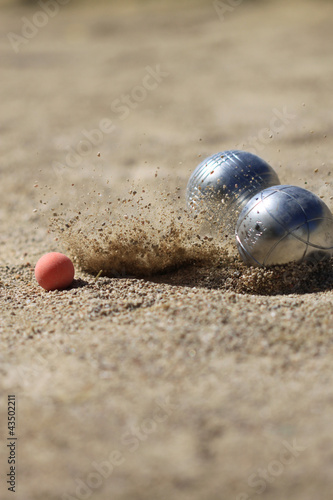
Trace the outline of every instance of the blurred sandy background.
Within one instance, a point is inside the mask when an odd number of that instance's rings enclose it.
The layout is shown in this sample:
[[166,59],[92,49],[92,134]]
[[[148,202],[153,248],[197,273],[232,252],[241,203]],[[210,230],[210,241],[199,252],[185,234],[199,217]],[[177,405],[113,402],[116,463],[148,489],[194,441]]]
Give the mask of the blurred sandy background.
[[[7,394],[17,394],[18,453],[17,500],[127,499],[166,500],[332,499],[333,480],[332,266],[301,280],[306,267],[266,275],[244,269],[235,253],[214,268],[195,266],[144,279],[122,275],[97,278],[76,267],[76,285],[68,291],[46,293],[34,282],[33,267],[43,252],[62,250],[63,239],[50,230],[50,219],[61,212],[69,221],[86,209],[83,227],[89,215],[103,217],[107,196],[121,197],[136,186],[145,186],[148,200],[171,218],[176,203],[181,206],[188,177],[201,158],[218,151],[235,148],[254,151],[277,169],[281,182],[309,188],[322,197],[332,210],[332,82],[333,4],[329,1],[262,1],[78,2],[0,2],[1,119],[0,124],[1,199],[0,204],[0,303],[1,445],[0,449],[1,499],[13,498],[7,487]],[[165,189],[181,196],[177,202],[161,198]],[[238,287],[249,278],[252,286]],[[149,227],[143,235],[150,240]],[[126,219],[118,223],[126,229]]]

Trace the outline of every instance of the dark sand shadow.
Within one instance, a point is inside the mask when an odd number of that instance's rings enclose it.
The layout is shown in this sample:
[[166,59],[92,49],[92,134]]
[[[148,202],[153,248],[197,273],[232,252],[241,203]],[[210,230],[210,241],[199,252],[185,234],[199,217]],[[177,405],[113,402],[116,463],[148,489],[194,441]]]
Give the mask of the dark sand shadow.
[[326,261],[315,264],[306,263],[298,264],[291,264],[269,268],[260,268],[246,267],[236,257],[234,261],[230,261],[224,266],[213,267],[195,265],[151,277],[149,281],[178,286],[225,290],[243,294],[266,295],[272,295],[303,294],[327,291],[333,289],[333,260]]

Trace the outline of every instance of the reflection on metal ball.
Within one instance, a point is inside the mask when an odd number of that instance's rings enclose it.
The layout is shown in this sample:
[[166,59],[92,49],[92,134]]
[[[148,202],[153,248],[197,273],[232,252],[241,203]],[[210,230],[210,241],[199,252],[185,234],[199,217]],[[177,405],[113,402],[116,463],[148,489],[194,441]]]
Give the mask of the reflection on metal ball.
[[205,218],[219,223],[224,227],[228,224],[235,224],[240,211],[249,199],[256,193],[266,188],[280,183],[278,176],[270,165],[254,154],[238,150],[230,150],[215,154],[207,158],[199,164],[192,174],[187,185],[186,198],[187,206],[196,213],[203,213]]
[[328,207],[319,197],[307,190],[299,187],[286,185],[279,185],[264,190],[251,198],[241,212],[236,227],[236,241],[239,252],[243,260],[247,265],[260,266],[268,266],[288,263],[295,261],[299,263],[304,261],[317,262],[329,258],[333,255],[333,217]]

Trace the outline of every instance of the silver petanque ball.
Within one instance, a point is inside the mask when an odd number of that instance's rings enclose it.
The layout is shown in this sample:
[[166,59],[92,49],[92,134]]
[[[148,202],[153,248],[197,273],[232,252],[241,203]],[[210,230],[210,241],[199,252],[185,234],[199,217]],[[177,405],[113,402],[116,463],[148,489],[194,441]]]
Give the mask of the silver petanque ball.
[[229,150],[214,154],[200,163],[191,175],[187,185],[186,196],[187,207],[193,210],[195,214],[202,213],[204,218],[220,224],[224,227],[230,224],[234,227],[240,211],[249,199],[256,193],[266,188],[280,183],[278,176],[270,165],[254,154],[239,150]]
[[294,261],[299,263],[304,261],[317,262],[329,258],[333,255],[333,217],[329,208],[319,197],[307,190],[299,187],[287,185],[278,185],[264,190],[258,193],[251,198],[243,209],[236,224],[236,242],[241,257],[247,265],[257,266],[267,266],[290,263]]

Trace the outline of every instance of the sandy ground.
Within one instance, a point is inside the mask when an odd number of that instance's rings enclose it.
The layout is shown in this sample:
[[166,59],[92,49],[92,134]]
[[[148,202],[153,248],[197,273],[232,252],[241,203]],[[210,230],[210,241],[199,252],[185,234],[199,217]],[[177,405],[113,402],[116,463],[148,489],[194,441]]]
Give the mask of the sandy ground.
[[[45,19],[34,2],[2,2],[0,23],[1,99],[0,152],[1,184],[0,221],[1,393],[0,499],[51,500],[93,499],[98,500],[222,500],[276,499],[331,500],[333,485],[332,267],[291,266],[264,272],[245,268],[232,248],[226,253],[220,240],[196,240],[196,231],[183,221],[184,192],[188,177],[201,158],[218,151],[235,148],[255,151],[276,169],[282,182],[309,188],[322,197],[332,210],[332,85],[333,3],[323,1],[221,2],[217,10],[212,2],[128,3],[69,3]],[[43,252],[68,251],[74,258],[77,279],[70,290],[45,293],[34,280],[33,267]],[[16,494],[7,490],[7,394],[17,395]],[[149,253],[143,276],[133,258],[138,244]],[[164,256],[152,264],[152,250],[164,245]],[[136,195],[128,214],[122,205]],[[115,239],[123,259],[115,260]],[[216,255],[207,263],[207,249]],[[28,28],[30,21],[44,26]],[[189,252],[184,260],[184,240]]]

